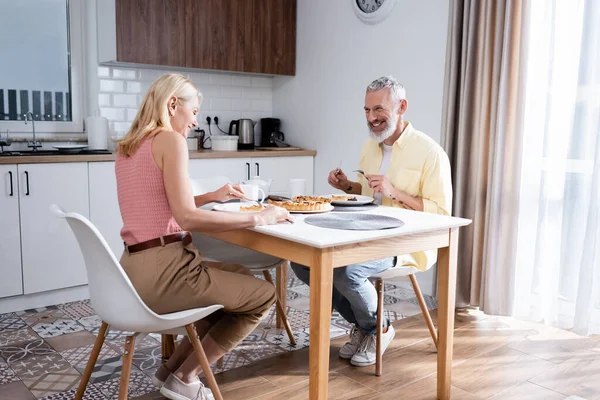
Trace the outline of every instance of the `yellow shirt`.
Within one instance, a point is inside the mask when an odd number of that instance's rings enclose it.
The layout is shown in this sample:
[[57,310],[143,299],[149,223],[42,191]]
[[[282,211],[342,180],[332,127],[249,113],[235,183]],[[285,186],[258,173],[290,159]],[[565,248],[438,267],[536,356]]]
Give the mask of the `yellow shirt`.
[[[393,146],[390,163],[386,175],[394,187],[411,195],[423,199],[424,212],[451,215],[452,190],[450,162],[447,155],[440,145],[428,136],[414,128],[409,122],[403,132]],[[360,158],[360,168],[367,174],[378,174],[382,162],[383,156],[381,145],[376,141],[369,138],[362,147]],[[423,271],[431,267],[437,259],[437,249],[423,252],[412,253],[408,255],[399,256],[397,265],[414,267]],[[358,180],[362,187],[362,194],[373,197],[374,193],[363,176],[358,173]],[[384,196],[381,204],[385,206],[400,207],[399,203],[389,198]]]

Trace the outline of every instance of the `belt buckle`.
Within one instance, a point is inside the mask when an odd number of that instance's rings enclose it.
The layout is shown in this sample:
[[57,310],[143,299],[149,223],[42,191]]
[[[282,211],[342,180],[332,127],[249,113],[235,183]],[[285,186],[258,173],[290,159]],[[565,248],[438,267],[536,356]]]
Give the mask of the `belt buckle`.
[[160,236],[161,247],[165,247],[165,243],[164,236]]

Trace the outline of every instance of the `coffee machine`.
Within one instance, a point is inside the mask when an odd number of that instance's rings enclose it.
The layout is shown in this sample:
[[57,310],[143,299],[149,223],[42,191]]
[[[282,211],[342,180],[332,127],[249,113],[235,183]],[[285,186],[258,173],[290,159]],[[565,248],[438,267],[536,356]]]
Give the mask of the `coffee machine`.
[[283,133],[280,130],[281,124],[281,120],[277,118],[263,118],[260,120],[261,128],[261,147],[285,147],[290,146],[284,143],[285,138]]

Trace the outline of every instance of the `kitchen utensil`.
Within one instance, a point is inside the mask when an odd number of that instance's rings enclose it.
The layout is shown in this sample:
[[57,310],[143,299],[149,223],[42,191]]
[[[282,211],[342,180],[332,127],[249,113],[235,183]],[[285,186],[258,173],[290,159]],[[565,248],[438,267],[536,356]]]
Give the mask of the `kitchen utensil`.
[[[359,195],[348,195],[344,194],[344,196],[351,197],[355,197],[357,201],[332,200],[331,204],[350,207],[353,206],[359,206],[366,205],[374,202],[374,197]],[[331,197],[331,195],[329,195],[325,197]]]
[[58,152],[69,153],[76,153],[88,147],[87,145],[56,145],[52,147],[60,151]]
[[190,151],[197,151],[198,149],[198,138],[194,137],[189,137],[185,140],[187,141],[188,149]]
[[364,178],[368,180],[368,179],[365,175],[364,171],[359,169],[360,170],[353,170],[353,172],[356,172],[362,175],[363,175]]
[[87,134],[88,141],[88,145],[90,149],[108,149],[108,144],[109,122],[107,118],[99,116],[91,116],[85,119],[85,127]]
[[242,184],[241,187],[243,191],[246,195],[246,198],[253,201],[263,202],[265,198],[265,193],[258,185],[254,184]]
[[238,135],[238,149],[254,149],[254,122],[250,119],[240,119],[238,120],[231,120],[228,133],[230,135]]
[[259,176],[253,176],[251,179],[244,181],[241,182],[241,184],[247,184],[256,185],[261,189],[263,190],[265,197],[268,197],[269,195],[272,179],[266,180],[261,179]]
[[285,140],[284,134],[280,130],[281,124],[281,120],[277,118],[264,118],[260,119],[261,141],[260,147],[279,147],[277,143],[273,140],[276,139],[282,142]]

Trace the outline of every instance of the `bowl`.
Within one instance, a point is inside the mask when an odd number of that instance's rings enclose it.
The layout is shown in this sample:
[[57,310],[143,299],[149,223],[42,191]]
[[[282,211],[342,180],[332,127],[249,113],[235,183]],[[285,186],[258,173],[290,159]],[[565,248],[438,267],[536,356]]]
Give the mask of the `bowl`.
[[239,136],[229,135],[211,135],[212,147],[212,151],[237,151],[237,148]]

